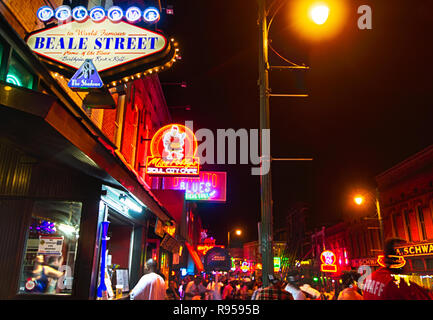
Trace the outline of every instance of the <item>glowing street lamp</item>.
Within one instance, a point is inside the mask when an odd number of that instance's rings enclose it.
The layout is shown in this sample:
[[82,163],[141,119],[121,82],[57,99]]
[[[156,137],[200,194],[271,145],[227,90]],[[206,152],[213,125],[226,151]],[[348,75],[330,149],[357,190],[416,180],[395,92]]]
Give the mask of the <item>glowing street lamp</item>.
[[377,216],[377,219],[379,223],[379,227],[380,239],[381,248],[383,248],[384,241],[383,230],[383,223],[380,209],[379,196],[379,192],[377,188],[376,190],[376,194],[367,191],[363,193],[366,195],[358,195],[354,196],[353,201],[359,206],[363,205],[366,201],[366,197],[367,197],[370,203],[374,203],[375,205],[376,212]]
[[[271,122],[269,102],[270,97],[308,97],[308,95],[292,94],[279,94],[271,93],[269,86],[269,73],[271,69],[308,69],[308,67],[297,65],[293,63],[289,66],[270,66],[268,53],[270,28],[274,19],[284,6],[290,5],[290,9],[286,12],[291,16],[289,19],[292,26],[305,34],[320,38],[328,34],[334,34],[334,31],[340,30],[341,23],[345,20],[343,15],[344,7],[338,2],[342,0],[275,0],[271,1],[267,0],[257,0],[258,4],[259,42],[259,82],[258,80],[260,103],[260,131],[265,130],[270,130],[270,120]],[[260,250],[262,255],[263,279],[263,287],[269,286],[269,281],[267,275],[273,274],[273,263],[272,244],[273,240],[272,231],[272,183],[270,163],[276,159],[271,157],[271,153],[270,146],[266,146],[268,154],[262,154],[261,161],[261,168],[265,164],[270,166],[267,170],[263,170],[260,179],[260,205],[261,211],[260,232],[259,236],[261,240]],[[297,161],[309,161],[313,159],[290,159]],[[307,17],[310,13],[310,19]],[[326,27],[322,27],[325,23]]]
[[242,234],[242,230],[238,229],[235,229],[228,232],[228,237],[227,248],[229,248],[230,244],[230,234],[234,231],[237,236],[241,236]]
[[310,17],[313,21],[315,23],[319,25],[320,25],[324,24],[327,20],[329,16],[329,11],[330,11],[329,7],[323,4],[316,4],[311,7],[309,13]]
[[358,205],[359,205],[363,204],[364,200],[365,199],[361,196],[355,196],[354,198],[354,202]]

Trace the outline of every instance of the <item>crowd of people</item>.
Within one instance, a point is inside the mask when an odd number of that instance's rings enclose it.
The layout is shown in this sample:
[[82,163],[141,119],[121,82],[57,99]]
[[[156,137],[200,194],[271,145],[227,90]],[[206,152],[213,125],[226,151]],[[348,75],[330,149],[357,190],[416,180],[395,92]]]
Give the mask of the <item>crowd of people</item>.
[[363,279],[362,286],[358,285],[361,275],[355,271],[345,271],[335,284],[339,284],[326,288],[310,284],[298,271],[293,271],[284,277],[268,275],[269,285],[264,287],[261,280],[247,277],[241,278],[229,273],[217,273],[194,275],[187,276],[181,279],[171,278],[167,290],[164,279],[157,271],[155,261],[151,260],[147,262],[148,271],[130,293],[130,299],[161,300],[165,299],[170,300],[433,300],[433,292],[412,282],[407,282],[395,276],[403,270],[395,267],[398,262],[398,257],[395,250],[399,240],[394,239],[387,242],[385,246],[385,267],[378,269]]

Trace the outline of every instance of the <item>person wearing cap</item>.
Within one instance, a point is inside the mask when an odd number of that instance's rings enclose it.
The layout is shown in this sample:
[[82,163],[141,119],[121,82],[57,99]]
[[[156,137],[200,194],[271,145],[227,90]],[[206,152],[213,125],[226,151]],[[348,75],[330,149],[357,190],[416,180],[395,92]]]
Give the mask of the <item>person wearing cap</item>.
[[269,275],[269,280],[271,284],[270,286],[264,288],[259,292],[258,292],[256,300],[294,300],[292,294],[282,289],[283,283],[282,279],[278,276],[275,276]]
[[393,238],[386,241],[384,248],[384,262],[385,266],[371,273],[364,281],[362,288],[364,300],[432,300],[432,294],[425,289],[410,281],[408,283],[400,277],[396,277],[397,274],[401,274],[403,270],[400,261],[401,261],[401,257],[397,255],[396,247],[403,245],[406,241],[402,239]]
[[293,296],[294,300],[307,300],[306,296],[303,292],[299,287],[300,286],[301,278],[299,272],[295,271],[291,273],[290,273],[287,278],[288,282],[285,288],[285,290],[291,294]]

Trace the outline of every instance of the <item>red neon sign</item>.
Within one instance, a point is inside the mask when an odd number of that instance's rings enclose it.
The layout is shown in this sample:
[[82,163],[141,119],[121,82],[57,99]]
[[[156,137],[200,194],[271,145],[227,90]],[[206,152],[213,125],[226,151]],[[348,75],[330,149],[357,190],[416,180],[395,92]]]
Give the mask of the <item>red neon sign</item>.
[[[388,266],[390,268],[402,268],[406,263],[406,261],[403,256],[391,255],[389,257],[397,259],[395,263]],[[386,267],[384,255],[379,255],[377,261],[380,266],[385,267]]]
[[209,250],[215,247],[225,248],[224,247],[223,245],[198,245],[197,247],[197,251],[202,255],[204,256]]
[[200,165],[199,158],[195,157],[197,150],[197,140],[191,129],[179,124],[170,124],[159,129],[155,134],[152,139],[150,147],[152,155],[147,158],[146,165],[146,174],[160,176],[198,176]]
[[332,251],[326,250],[322,252],[320,258],[322,262],[321,267],[321,271],[324,272],[333,272],[333,273],[337,272],[337,267],[335,264],[336,260],[336,256],[335,255]]
[[226,202],[226,194],[227,176],[226,172],[201,171],[198,177],[178,177],[166,178],[164,182],[164,189],[183,190],[185,191],[185,199],[193,201],[211,201]]

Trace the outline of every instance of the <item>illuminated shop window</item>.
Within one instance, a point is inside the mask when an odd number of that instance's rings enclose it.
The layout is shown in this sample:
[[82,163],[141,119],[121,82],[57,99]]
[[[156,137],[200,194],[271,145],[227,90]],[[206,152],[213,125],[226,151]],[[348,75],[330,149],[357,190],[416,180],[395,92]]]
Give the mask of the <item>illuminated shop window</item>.
[[35,203],[33,209],[31,223],[29,227],[22,267],[22,271],[19,286],[19,293],[23,294],[56,295],[70,295],[72,292],[73,277],[77,251],[82,204],[78,202],[42,201]]
[[35,78],[33,74],[29,72],[27,67],[25,67],[19,60],[13,53],[9,62],[8,72],[6,78],[6,82],[10,83],[17,86],[24,87],[29,89],[33,89]]

